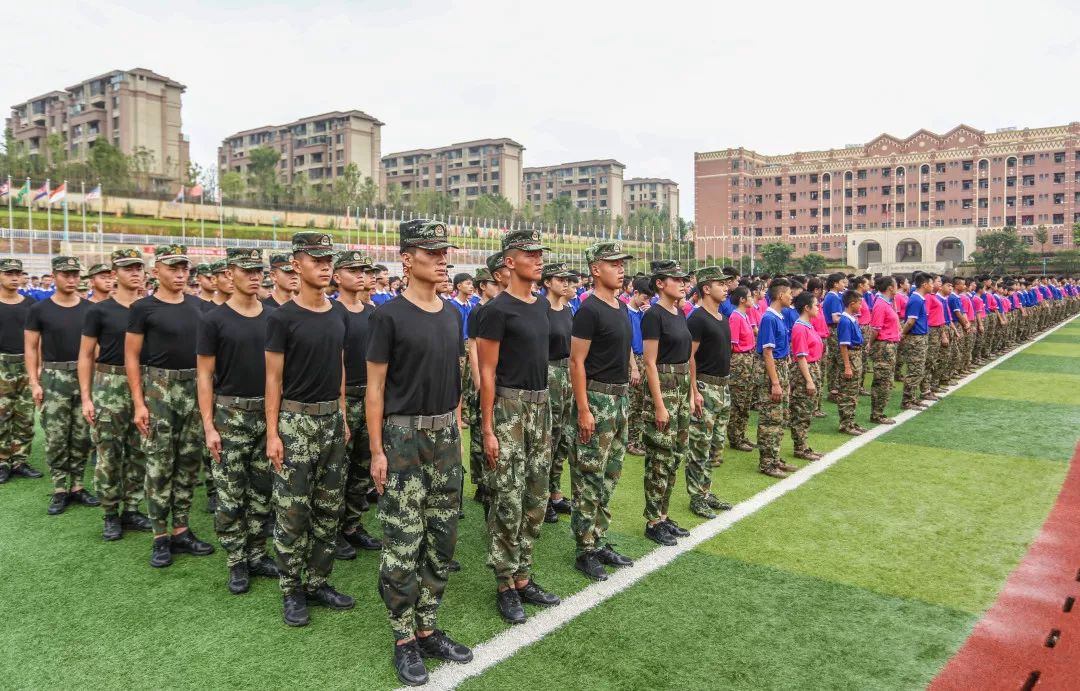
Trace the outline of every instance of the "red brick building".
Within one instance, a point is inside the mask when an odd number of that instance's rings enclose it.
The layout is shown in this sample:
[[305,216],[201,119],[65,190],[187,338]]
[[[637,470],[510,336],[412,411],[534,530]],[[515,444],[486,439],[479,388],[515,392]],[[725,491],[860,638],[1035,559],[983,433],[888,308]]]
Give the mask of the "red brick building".
[[794,245],[796,257],[814,251],[862,269],[873,264],[877,270],[892,270],[888,265],[902,263],[907,271],[919,264],[932,264],[942,270],[970,256],[978,233],[1013,225],[1029,243],[1038,225],[1045,225],[1049,236],[1045,249],[1049,252],[1072,247],[1071,224],[1080,219],[1080,123],[1031,129],[1009,128],[990,133],[961,124],[941,136],[923,129],[903,139],[884,133],[866,144],[836,149],[769,156],[741,148],[695,154],[695,209],[697,257],[737,257],[754,252],[764,244],[781,241]]

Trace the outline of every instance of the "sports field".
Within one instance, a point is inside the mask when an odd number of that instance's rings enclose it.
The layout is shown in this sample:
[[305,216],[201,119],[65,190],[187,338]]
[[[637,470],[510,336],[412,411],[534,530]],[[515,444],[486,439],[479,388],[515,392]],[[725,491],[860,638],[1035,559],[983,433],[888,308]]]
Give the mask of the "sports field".
[[[1037,533],[1058,493],[1080,429],[1080,321],[1074,320],[902,423],[726,530],[464,684],[464,688],[525,688],[552,684],[570,688],[922,688],[965,640]],[[377,553],[363,553],[353,562],[337,562],[331,582],[358,600],[356,609],[343,613],[314,609],[310,627],[290,630],[281,620],[281,598],[276,583],[258,578],[246,596],[228,594],[223,551],[205,559],[181,556],[166,570],[149,568],[150,535],[129,533],[118,543],[101,542],[101,509],[74,507],[58,517],[47,516],[48,479],[12,481],[0,488],[0,649],[4,650],[0,684],[5,687],[214,688],[258,687],[389,688],[397,685],[385,611],[375,591]],[[484,529],[480,506],[468,500],[457,555],[464,571],[451,577],[439,624],[465,644],[478,645],[506,629],[494,606],[494,580],[484,564]],[[642,459],[629,456],[615,499],[611,538],[622,552],[638,558],[656,547],[642,536]],[[545,587],[565,597],[590,585],[572,566],[573,544],[565,516],[558,525],[544,525],[536,556],[536,579]],[[715,475],[714,490],[723,499],[742,502],[777,482],[756,472],[756,455],[729,451]],[[814,421],[811,441],[818,452],[836,448],[851,438],[836,433],[835,406],[826,405],[830,417]],[[200,488],[192,523],[197,535],[209,540],[214,533]],[[686,527],[702,523],[688,512],[681,477],[672,516]],[[44,471],[40,436],[32,463]],[[868,405],[860,405],[860,423],[867,427]]]

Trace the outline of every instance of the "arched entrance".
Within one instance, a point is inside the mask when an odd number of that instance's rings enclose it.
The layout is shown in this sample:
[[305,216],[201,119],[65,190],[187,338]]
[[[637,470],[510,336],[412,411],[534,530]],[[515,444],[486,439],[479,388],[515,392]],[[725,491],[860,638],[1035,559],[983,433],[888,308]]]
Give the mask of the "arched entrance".
[[940,240],[937,244],[935,254],[935,261],[942,262],[952,262],[953,266],[957,265],[963,261],[965,257],[964,247],[962,241],[954,237],[948,237]]
[[921,243],[916,240],[908,238],[898,242],[896,246],[895,260],[897,263],[912,262],[921,262],[923,255]]
[[882,250],[881,246],[878,242],[871,240],[865,240],[857,247],[858,255],[858,268],[865,269],[872,263],[882,263]]

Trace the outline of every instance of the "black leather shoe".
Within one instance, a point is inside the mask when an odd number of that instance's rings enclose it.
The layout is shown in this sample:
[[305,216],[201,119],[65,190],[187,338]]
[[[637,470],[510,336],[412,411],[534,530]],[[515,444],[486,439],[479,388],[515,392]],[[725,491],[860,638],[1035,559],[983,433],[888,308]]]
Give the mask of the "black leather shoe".
[[0,484],[4,484],[8,481],[12,474],[12,469],[7,466],[0,466]]
[[558,500],[552,501],[550,502],[556,512],[565,515],[570,515],[572,511],[572,505],[566,497],[562,497]]
[[248,562],[248,570],[250,575],[272,578],[280,578],[280,572],[275,562],[269,557],[265,555],[256,560]]
[[335,610],[345,610],[352,609],[355,605],[355,601],[353,597],[337,592],[329,583],[325,583],[317,589],[306,593],[308,601],[314,606],[323,606]]
[[100,506],[101,502],[97,497],[91,494],[84,488],[67,494],[67,504],[78,504],[93,507]]
[[453,640],[443,631],[436,629],[426,637],[417,637],[416,641],[421,656],[425,658],[431,658],[458,663],[469,663],[473,658],[473,654],[470,648]]
[[356,558],[357,552],[355,548],[343,536],[339,535],[336,540],[335,553],[335,559],[340,560],[352,560]]
[[649,539],[663,546],[675,546],[677,542],[673,535],[667,531],[666,524],[658,522],[652,525],[646,525],[644,535]]
[[602,581],[607,580],[608,575],[599,561],[595,552],[585,552],[578,556],[573,567],[591,579],[597,581]]
[[114,541],[122,538],[122,525],[120,517],[116,513],[104,515],[104,524],[102,537],[106,541]]
[[66,509],[68,502],[68,493],[62,491],[53,494],[48,505],[47,512],[50,515],[57,515],[63,513]]
[[559,519],[558,514],[555,510],[550,500],[545,511],[544,522],[547,523],[557,523]]
[[172,561],[170,536],[166,535],[154,539],[150,561],[151,566],[157,568],[167,567],[171,565]]
[[610,543],[604,545],[601,549],[596,552],[596,557],[601,563],[618,567],[624,567],[633,566],[633,561],[627,557],[615,551]]
[[304,593],[300,592],[285,593],[283,599],[283,619],[288,626],[299,627],[306,626],[310,621],[310,617],[306,597]]
[[43,477],[43,472],[38,471],[28,464],[22,463],[15,466],[11,469],[11,475],[31,479],[37,479]]
[[461,565],[457,560],[451,559],[448,564],[448,572],[461,572]]
[[399,680],[407,686],[420,686],[426,684],[428,680],[428,674],[424,665],[419,646],[416,639],[399,645],[395,643],[394,658],[394,663]]
[[512,587],[497,593],[497,607],[499,612],[505,620],[512,624],[520,624],[526,622],[526,617],[522,603],[518,593],[516,589]]
[[689,537],[690,533],[688,530],[682,528],[672,520],[670,518],[666,518],[663,523],[667,531],[677,538]]
[[359,550],[361,549],[371,551],[376,551],[381,549],[382,545],[382,541],[374,537],[367,532],[362,525],[356,531],[344,534],[345,539],[354,547]]
[[199,540],[190,529],[176,535],[171,536],[171,549],[173,553],[187,553],[197,556],[206,556],[214,553],[214,547],[210,544]]
[[121,524],[123,529],[136,531],[149,532],[152,530],[152,524],[147,516],[137,511],[124,511],[120,516]]
[[561,601],[560,597],[552,593],[548,592],[538,585],[534,580],[530,579],[524,588],[516,588],[519,597],[521,601],[544,607],[558,605]]
[[722,511],[732,510],[733,506],[731,503],[721,500],[711,493],[706,496],[706,502],[709,507],[715,510]]
[[483,485],[477,485],[473,498],[476,503],[486,504],[487,494],[485,489]]
[[242,562],[230,567],[229,576],[227,583],[228,590],[235,595],[242,594],[248,592],[250,585],[250,580],[248,566],[246,562]]

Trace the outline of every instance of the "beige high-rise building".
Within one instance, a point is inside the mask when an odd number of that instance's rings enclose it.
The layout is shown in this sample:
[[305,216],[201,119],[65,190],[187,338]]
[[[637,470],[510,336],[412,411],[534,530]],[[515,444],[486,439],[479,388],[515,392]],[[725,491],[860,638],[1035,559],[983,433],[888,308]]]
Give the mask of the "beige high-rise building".
[[376,118],[357,109],[325,113],[302,118],[286,124],[268,126],[241,131],[227,136],[218,150],[219,174],[234,172],[245,174],[250,170],[250,151],[259,147],[268,147],[276,149],[280,156],[278,163],[279,178],[283,184],[291,184],[301,172],[317,192],[326,185],[332,188],[334,179],[344,174],[346,166],[351,163],[356,165],[362,178],[370,177],[378,183],[381,146],[381,127],[385,124]]
[[186,86],[143,67],[126,70],[117,70],[93,77],[60,91],[52,91],[12,106],[7,125],[17,143],[33,156],[51,157],[52,153],[48,140],[50,135],[59,135],[69,161],[85,161],[95,142],[107,141],[135,160],[133,172],[158,191],[172,191],[186,171],[189,155],[189,144],[181,129],[181,98]]
[[655,209],[667,209],[670,222],[675,223],[679,215],[679,193],[678,184],[670,179],[654,178],[632,178],[624,181],[623,185],[624,193],[624,206],[623,215],[625,219],[629,219],[630,215],[636,210],[644,208]]
[[523,146],[512,139],[497,138],[469,141],[436,148],[411,150],[388,154],[382,157],[383,190],[392,184],[400,186],[403,201],[407,203],[414,201],[417,194],[428,191],[445,193],[452,199],[457,209],[465,209],[480,196],[485,194],[500,195],[506,198],[516,210],[521,204],[522,158]]
[[625,165],[612,159],[563,163],[556,165],[524,168],[524,201],[533,205],[534,209],[539,212],[547,204],[559,197],[568,197],[579,210],[598,209],[615,217],[623,213],[624,203],[624,190],[623,173]]

